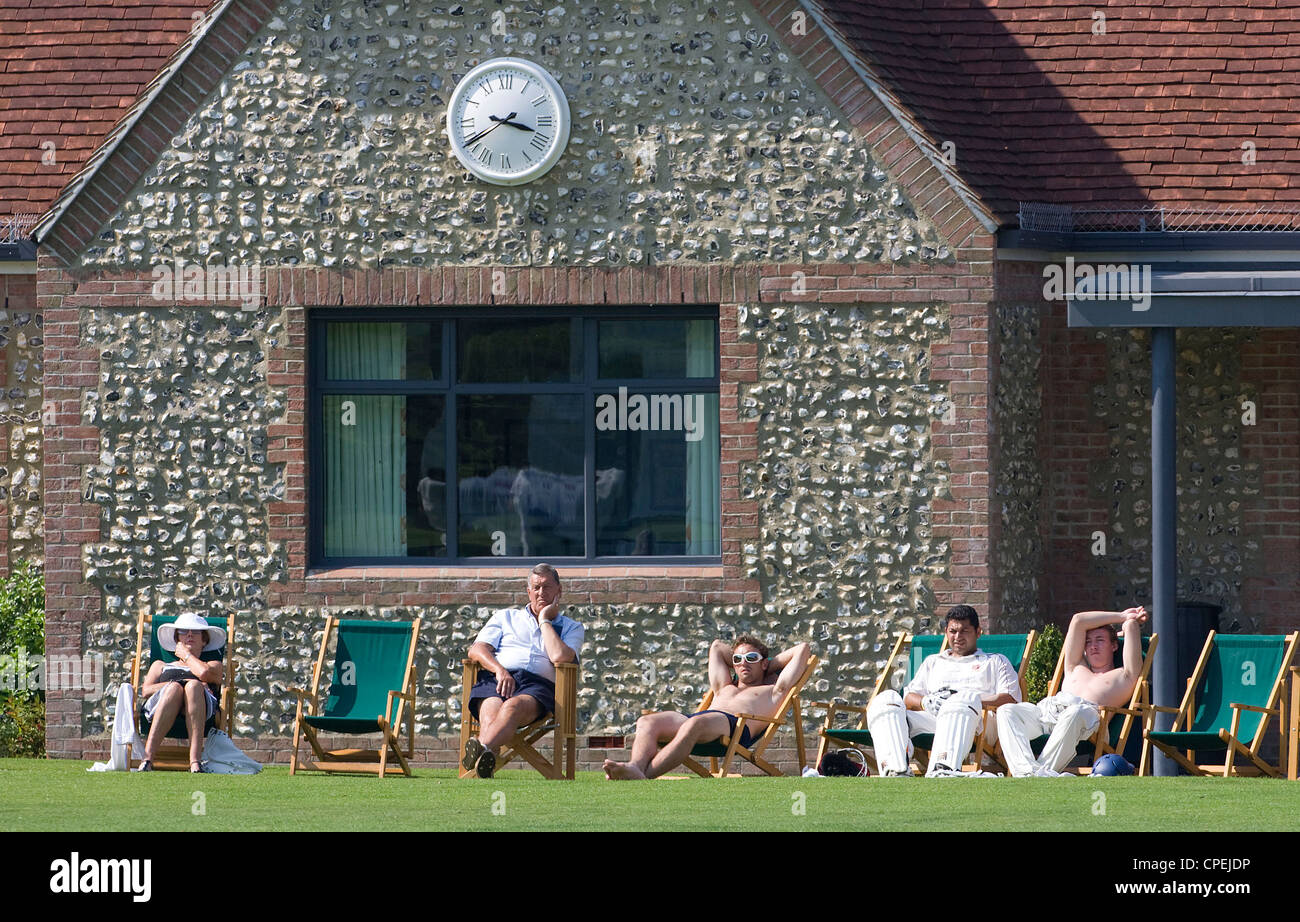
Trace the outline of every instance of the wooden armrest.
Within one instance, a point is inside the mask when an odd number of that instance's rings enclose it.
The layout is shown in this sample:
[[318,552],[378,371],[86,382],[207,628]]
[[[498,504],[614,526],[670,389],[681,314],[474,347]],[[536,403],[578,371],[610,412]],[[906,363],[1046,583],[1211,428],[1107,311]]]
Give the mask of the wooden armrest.
[[805,709],[819,708],[831,711],[837,711],[852,712],[860,714],[865,714],[867,710],[867,706],[859,706],[833,701],[825,702],[810,702],[804,705]]
[[1245,710],[1272,715],[1279,714],[1279,708],[1267,708],[1246,704],[1234,703],[1230,703],[1229,706],[1234,709]]
[[412,693],[405,693],[398,691],[390,690],[388,694],[390,698],[398,698],[409,702],[414,703],[415,699],[415,695]]
[[1169,713],[1180,713],[1181,709],[1173,707],[1155,705],[1153,704],[1144,706],[1143,710],[1146,710]]
[[736,718],[742,718],[748,721],[760,721],[766,723],[783,723],[785,719],[780,719],[770,716],[763,716],[746,713],[735,713]]

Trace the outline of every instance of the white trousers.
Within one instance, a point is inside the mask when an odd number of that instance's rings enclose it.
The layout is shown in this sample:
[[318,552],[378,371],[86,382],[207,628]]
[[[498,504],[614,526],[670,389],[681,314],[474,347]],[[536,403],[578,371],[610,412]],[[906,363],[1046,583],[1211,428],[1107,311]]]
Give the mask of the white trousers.
[[[1067,766],[1076,753],[1077,744],[1093,735],[1101,723],[1097,706],[1073,695],[1063,694],[1042,700],[1039,704],[1022,703],[1008,704],[998,708],[996,713],[1003,754],[1013,777],[1034,776],[1048,771],[1059,773]],[[1039,757],[1034,759],[1030,740],[1048,733],[1049,738]]]
[[[941,764],[958,771],[972,747],[982,712],[980,693],[975,691],[957,691],[947,699],[936,716],[924,711],[906,710],[902,697],[896,691],[888,690],[877,696],[868,707],[867,720],[878,765],[882,773],[887,771],[908,772],[908,764],[914,749],[910,738],[925,733],[935,734],[928,771]],[[985,721],[986,744],[992,746],[997,737],[997,725],[993,719]]]

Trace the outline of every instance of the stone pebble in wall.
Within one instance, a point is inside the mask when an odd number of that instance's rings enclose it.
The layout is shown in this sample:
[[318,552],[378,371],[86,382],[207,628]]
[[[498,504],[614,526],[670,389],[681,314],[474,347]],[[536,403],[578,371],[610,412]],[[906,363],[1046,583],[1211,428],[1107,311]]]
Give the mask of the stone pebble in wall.
[[[687,261],[770,262],[929,259],[946,253],[928,218],[917,214],[835,109],[752,8],[743,3],[558,4],[546,9],[503,3],[501,29],[487,15],[428,11],[427,15],[324,1],[282,8],[165,150],[138,190],[86,255],[87,265],[140,267],[158,264],[163,254],[235,264],[352,266],[469,264],[606,266]],[[547,176],[524,186],[503,189],[473,180],[450,155],[445,136],[445,108],[455,81],[476,62],[498,55],[522,55],[541,62],[558,77],[570,102],[573,125],[567,154]]]

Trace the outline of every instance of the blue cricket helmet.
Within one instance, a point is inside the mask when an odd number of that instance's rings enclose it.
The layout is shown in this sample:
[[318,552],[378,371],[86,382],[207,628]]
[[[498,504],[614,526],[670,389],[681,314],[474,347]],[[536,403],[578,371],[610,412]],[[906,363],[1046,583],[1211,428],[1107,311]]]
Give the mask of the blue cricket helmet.
[[1093,776],[1111,776],[1134,775],[1134,766],[1118,754],[1107,754],[1096,761],[1093,766],[1092,771]]

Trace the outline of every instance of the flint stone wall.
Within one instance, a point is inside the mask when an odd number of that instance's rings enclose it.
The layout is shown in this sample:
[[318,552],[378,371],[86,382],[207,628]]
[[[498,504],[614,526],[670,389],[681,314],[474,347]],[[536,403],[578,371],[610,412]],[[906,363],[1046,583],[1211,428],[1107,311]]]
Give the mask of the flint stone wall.
[[[437,8],[420,20],[400,7],[323,2],[286,5],[179,135],[83,259],[83,268],[141,271],[176,261],[274,265],[610,265],[627,263],[948,260],[949,252],[926,219],[917,216],[809,78],[744,3],[557,4],[544,13],[503,5],[513,31],[498,37],[477,17]],[[741,388],[741,419],[758,419],[758,460],[741,468],[742,498],[759,502],[759,540],[742,550],[746,565],[763,586],[762,607],[593,604],[574,610],[588,628],[580,718],[584,733],[628,732],[644,707],[681,707],[703,692],[710,640],[749,630],[779,646],[810,639],[826,661],[814,688],[862,700],[887,654],[894,630],[930,630],[931,579],[946,572],[948,546],[931,534],[929,502],[947,491],[947,471],[932,458],[928,426],[948,410],[946,388],[928,379],[929,345],[947,335],[946,311],[938,303],[753,306],[742,309],[742,335],[761,344],[758,382]],[[460,659],[490,610],[467,607],[269,608],[267,586],[286,577],[285,549],[268,538],[266,504],[285,495],[283,470],[265,460],[266,431],[285,411],[285,393],[267,384],[264,357],[283,333],[280,313],[161,305],[148,311],[86,311],[81,342],[101,348],[101,384],[85,397],[84,420],[101,432],[101,460],[86,471],[86,498],[101,504],[101,538],[83,549],[86,578],[103,592],[103,620],[86,627],[85,648],[109,655],[108,675],[125,675],[138,610],[240,614],[238,731],[254,736],[288,736],[293,712],[283,686],[307,683],[325,614],[421,619],[419,733],[446,736],[457,731]],[[551,174],[523,188],[499,189],[470,181],[446,151],[442,118],[454,79],[478,59],[515,52],[544,62],[566,89],[575,121],[569,150]],[[83,731],[102,733],[112,706],[106,698],[83,707]]]
[[933,459],[929,425],[950,409],[946,387],[929,378],[930,343],[947,336],[947,312],[937,304],[761,305],[742,311],[742,335],[759,344],[759,381],[742,392],[741,415],[759,421],[757,462],[741,467],[741,498],[759,500],[760,542],[744,547],[745,564],[761,586],[768,618],[777,623],[808,623],[809,634],[796,636],[813,641],[824,662],[816,679],[818,692],[833,690],[853,703],[865,701],[899,631],[930,631],[934,600],[929,582],[947,571],[948,543],[932,534],[930,502],[948,492],[947,464]]
[[[1248,632],[1261,632],[1260,613],[1242,610],[1242,584],[1246,577],[1260,572],[1258,524],[1242,514],[1252,508],[1261,489],[1261,463],[1241,456],[1243,401],[1260,402],[1256,388],[1242,380],[1241,347],[1264,332],[1224,328],[1179,330],[1177,337],[1177,599],[1207,601],[1222,605],[1221,626]],[[1146,330],[1095,333],[1107,343],[1107,375],[1093,390],[1094,411],[1110,433],[1111,451],[1090,467],[1089,491],[1107,504],[1110,516],[1105,556],[1094,556],[1091,568],[1116,610],[1151,602],[1150,336]]]
[[[174,260],[238,264],[346,266],[471,264],[611,265],[697,261],[876,261],[941,255],[945,248],[929,222],[918,217],[830,102],[748,4],[736,2],[556,3],[546,8],[503,3],[505,35],[495,34],[487,10],[436,5],[417,12],[407,4],[284,3],[212,97],[198,109],[84,258],[87,267],[149,267]],[[507,190],[473,181],[449,152],[445,131],[446,104],[457,80],[476,62],[500,55],[520,55],[542,63],[557,77],[569,99],[573,125],[567,153],[547,177]]]
[[10,566],[22,560],[40,561],[43,556],[44,514],[42,488],[42,456],[41,449],[43,344],[42,315],[35,309],[35,297],[16,299],[15,309],[0,310],[0,342],[5,372],[5,385],[0,390],[0,423],[8,426],[7,460],[0,468],[0,503],[8,503],[8,530],[7,553]]
[[994,403],[997,468],[996,489],[1001,532],[994,549],[1002,598],[999,631],[1010,633],[1042,628],[1044,621],[1039,575],[1043,573],[1042,511],[1043,467],[1039,446],[1043,397],[1039,371],[1041,348],[1039,305],[999,304],[995,316],[999,368]]

